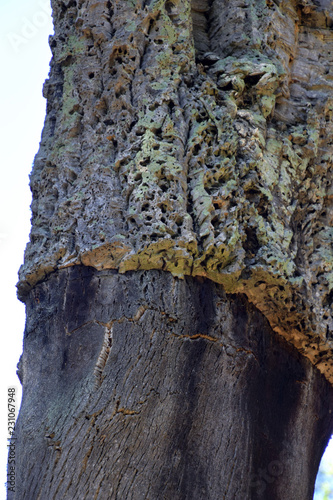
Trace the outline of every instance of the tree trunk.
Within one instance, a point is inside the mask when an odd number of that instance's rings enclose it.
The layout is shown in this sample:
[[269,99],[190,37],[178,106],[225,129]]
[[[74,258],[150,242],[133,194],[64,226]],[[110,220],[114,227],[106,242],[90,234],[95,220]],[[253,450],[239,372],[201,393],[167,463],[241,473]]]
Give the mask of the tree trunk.
[[52,274],[48,280],[36,286],[27,299],[28,321],[23,355],[24,397],[17,432],[19,437],[17,499],[189,499],[311,499],[317,470],[332,424],[332,389],[312,364],[272,330],[265,318],[243,295],[226,295],[221,286],[209,280],[189,277],[182,281],[162,271],[142,271],[119,275],[115,270],[97,271],[89,267],[77,266]]
[[32,201],[32,229],[18,283],[19,296],[27,305],[27,321],[19,372],[23,385],[23,399],[16,430],[16,492],[8,495],[9,500],[204,499],[312,499],[317,468],[333,427],[332,290],[332,152],[333,140],[331,82],[333,40],[330,2],[190,0],[113,1],[81,0],[53,0],[55,35],[49,40],[53,53],[50,76],[43,89],[49,103],[41,144],[31,176]]

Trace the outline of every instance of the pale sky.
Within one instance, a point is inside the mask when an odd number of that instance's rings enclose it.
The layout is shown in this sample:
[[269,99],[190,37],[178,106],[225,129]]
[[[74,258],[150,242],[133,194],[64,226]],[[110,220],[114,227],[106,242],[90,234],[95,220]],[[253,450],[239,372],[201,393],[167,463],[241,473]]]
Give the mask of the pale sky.
[[[2,333],[0,337],[0,365],[1,369],[0,390],[1,399],[0,426],[0,498],[5,498],[4,485],[6,480],[7,434],[7,386],[16,386],[20,392],[20,384],[16,375],[16,365],[21,355],[24,326],[24,306],[16,298],[17,271],[23,260],[23,253],[29,235],[31,198],[28,181],[34,157],[38,150],[41,132],[44,120],[46,103],[42,95],[42,85],[48,74],[51,55],[48,45],[48,37],[53,31],[51,17],[50,0],[0,0],[0,54],[2,74],[0,85],[0,107],[2,120],[0,126],[1,163],[0,202],[0,261],[2,265],[1,272],[0,298]],[[333,461],[333,444],[325,454]]]
[[0,105],[1,120],[0,127],[1,160],[0,205],[0,251],[1,273],[0,300],[2,332],[0,338],[0,365],[1,369],[0,388],[1,401],[0,426],[0,498],[5,498],[7,446],[7,386],[16,386],[20,391],[20,384],[16,374],[16,365],[21,355],[25,316],[24,305],[17,300],[16,293],[17,271],[23,260],[23,254],[30,230],[30,208],[31,198],[28,182],[28,178],[34,157],[38,150],[41,132],[44,120],[46,102],[42,95],[42,85],[48,74],[51,55],[48,45],[48,37],[53,31],[50,4],[50,0],[0,0],[0,58],[1,62]]

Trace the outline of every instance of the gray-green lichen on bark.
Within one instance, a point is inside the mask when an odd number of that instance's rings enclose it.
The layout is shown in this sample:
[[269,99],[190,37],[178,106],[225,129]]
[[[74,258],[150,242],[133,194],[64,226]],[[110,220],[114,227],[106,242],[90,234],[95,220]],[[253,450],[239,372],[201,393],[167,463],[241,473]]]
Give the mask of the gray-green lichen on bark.
[[329,380],[333,381],[331,304],[333,292],[332,215],[333,100],[332,95],[333,54],[332,7],[329,1],[257,1],[187,0],[115,1],[66,0],[53,2],[55,34],[49,41],[53,54],[50,76],[43,88],[49,103],[41,144],[31,176],[31,187],[33,194],[31,236],[20,273],[19,292],[22,299],[28,290],[55,270],[78,264],[119,271],[161,269],[181,278],[185,275],[204,276],[224,286],[226,292],[245,294],[267,318],[274,330],[281,334],[310,359]]

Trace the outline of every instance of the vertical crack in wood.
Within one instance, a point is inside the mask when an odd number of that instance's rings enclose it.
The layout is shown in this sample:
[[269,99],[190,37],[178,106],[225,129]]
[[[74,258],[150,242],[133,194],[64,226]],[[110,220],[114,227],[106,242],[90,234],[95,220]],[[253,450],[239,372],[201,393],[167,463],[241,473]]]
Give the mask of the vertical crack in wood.
[[191,0],[191,10],[193,31],[193,35],[194,43],[196,53],[196,57],[199,61],[203,55],[211,50],[210,46],[209,33],[209,13],[211,9],[213,1],[211,0],[206,0],[202,1],[196,0]]
[[94,373],[96,379],[95,383],[95,387],[98,388],[100,387],[103,381],[103,371],[109,357],[112,345],[112,331],[113,323],[105,326],[105,331],[104,338],[101,350],[95,366]]

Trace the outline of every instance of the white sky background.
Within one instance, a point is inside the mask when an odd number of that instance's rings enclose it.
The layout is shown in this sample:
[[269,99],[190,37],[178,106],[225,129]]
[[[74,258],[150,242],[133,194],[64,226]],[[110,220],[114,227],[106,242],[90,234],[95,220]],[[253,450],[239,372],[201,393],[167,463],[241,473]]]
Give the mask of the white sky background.
[[[0,253],[1,271],[0,294],[1,321],[2,331],[0,337],[0,399],[1,403],[0,420],[0,498],[5,498],[4,485],[6,480],[7,436],[7,386],[16,386],[20,392],[20,384],[16,375],[16,365],[21,355],[24,326],[24,305],[17,300],[16,293],[17,272],[23,260],[23,254],[30,230],[30,209],[31,196],[28,184],[28,179],[34,157],[38,150],[41,132],[44,120],[46,102],[42,96],[42,85],[48,74],[51,55],[48,44],[48,37],[53,31],[50,4],[49,0],[0,0],[0,56],[2,73],[0,83],[0,144],[1,148],[0,187]],[[324,456],[333,461],[333,441]]]
[[17,272],[23,260],[23,254],[30,230],[30,209],[31,197],[28,178],[35,154],[37,153],[45,115],[46,102],[42,95],[42,85],[48,74],[51,54],[48,44],[48,37],[53,31],[50,0],[0,0],[0,53],[1,69],[0,92],[0,232],[0,254],[1,270],[0,293],[1,330],[0,341],[0,368],[1,372],[0,385],[0,500],[6,497],[4,486],[6,479],[7,441],[7,386],[16,386],[20,392],[20,384],[16,374],[16,365],[21,354],[25,317],[24,305],[16,299]]

